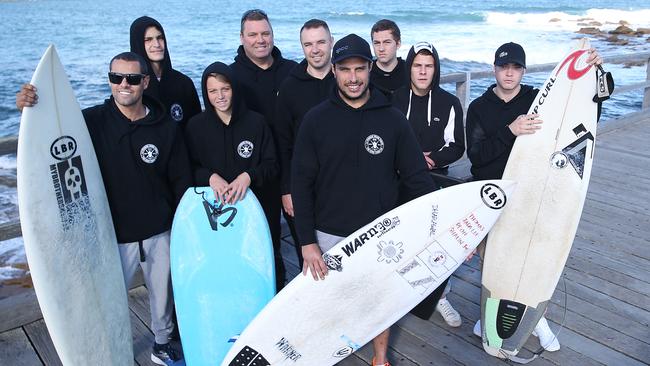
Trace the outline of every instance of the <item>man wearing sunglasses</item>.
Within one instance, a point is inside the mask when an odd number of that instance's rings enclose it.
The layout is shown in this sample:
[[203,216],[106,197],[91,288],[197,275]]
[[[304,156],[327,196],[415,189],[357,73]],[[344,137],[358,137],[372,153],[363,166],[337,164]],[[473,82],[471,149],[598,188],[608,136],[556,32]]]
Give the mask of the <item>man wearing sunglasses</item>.
[[[272,27],[267,15],[263,10],[253,9],[245,12],[242,16],[240,24],[240,36],[241,46],[238,48],[234,63],[230,65],[236,77],[240,84],[245,103],[250,109],[263,115],[270,126],[274,139],[275,146],[278,146],[274,128],[276,100],[280,86],[293,68],[298,63],[283,58],[281,52],[274,44]],[[267,182],[260,192],[259,198],[269,224],[275,253],[276,287],[278,291],[283,288],[285,280],[285,273],[284,266],[280,252],[280,216],[282,208],[279,177]]]
[[[151,356],[152,361],[160,365],[184,365],[182,358],[169,342],[169,336],[175,328],[172,321],[173,305],[170,272],[169,245],[170,230],[175,207],[185,191],[192,183],[188,154],[178,124],[171,119],[160,102],[143,94],[150,81],[145,60],[133,52],[124,52],[111,59],[108,77],[112,96],[102,104],[82,110],[100,166],[115,229],[127,290],[139,263],[143,272],[149,295],[151,318],[151,326],[155,339]],[[26,83],[17,95],[16,104],[19,110],[35,105],[38,100],[36,88]]]
[[172,68],[164,30],[158,20],[144,16],[133,21],[130,28],[130,43],[131,51],[140,55],[147,61],[149,80],[149,84],[144,93],[161,101],[170,117],[182,126],[193,116],[201,112],[201,107],[196,89],[191,79],[182,73]]

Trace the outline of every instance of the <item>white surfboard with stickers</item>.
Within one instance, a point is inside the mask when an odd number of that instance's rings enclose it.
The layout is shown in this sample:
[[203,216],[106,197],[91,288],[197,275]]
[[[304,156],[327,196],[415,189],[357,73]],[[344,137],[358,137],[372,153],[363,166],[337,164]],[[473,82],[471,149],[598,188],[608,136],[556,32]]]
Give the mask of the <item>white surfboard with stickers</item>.
[[346,238],[323,255],[330,272],[324,280],[315,281],[311,275],[304,276],[300,274],[283,289],[262,311],[243,332],[221,364],[231,366],[296,365],[333,365],[354,352],[402,317],[449,277],[486,235],[500,214],[515,186],[512,181],[493,180],[467,183],[428,194],[401,206],[379,217]]

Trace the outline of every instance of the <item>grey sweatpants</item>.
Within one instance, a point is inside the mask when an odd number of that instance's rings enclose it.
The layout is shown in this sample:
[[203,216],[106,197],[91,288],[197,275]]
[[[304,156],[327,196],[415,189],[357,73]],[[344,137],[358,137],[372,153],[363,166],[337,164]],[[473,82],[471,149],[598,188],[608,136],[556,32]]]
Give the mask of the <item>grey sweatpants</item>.
[[316,230],[316,234],[317,242],[323,254],[330,249],[346,237],[343,237],[326,233],[318,230]]
[[149,296],[151,319],[151,328],[155,338],[155,342],[159,344],[165,344],[169,342],[168,338],[174,327],[172,322],[173,302],[170,268],[170,231],[155,235],[143,241],[143,246],[145,258],[145,262],[140,262],[139,242],[123,243],[118,244],[126,288],[128,289],[139,264],[142,269]]

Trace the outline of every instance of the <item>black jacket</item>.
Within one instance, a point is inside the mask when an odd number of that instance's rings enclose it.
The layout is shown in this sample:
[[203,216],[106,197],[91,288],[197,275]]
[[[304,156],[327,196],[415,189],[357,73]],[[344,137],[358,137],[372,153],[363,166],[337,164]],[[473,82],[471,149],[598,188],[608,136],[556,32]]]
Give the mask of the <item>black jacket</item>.
[[[131,51],[140,55],[147,61],[148,65],[150,80],[148,87],[145,91],[145,95],[151,96],[161,101],[166,108],[167,112],[172,119],[184,126],[191,117],[201,112],[201,107],[195,87],[191,79],[180,72],[172,68],[171,60],[169,54],[169,45],[163,29],[159,22],[152,18],[145,16],[135,19],[130,28],[130,43]],[[165,38],[165,50],[163,64],[163,68],[160,80],[157,79],[146,53],[144,43],[144,37],[146,29],[152,26],[157,27]]]
[[[411,88],[410,71],[408,74],[408,85],[397,90],[393,95],[393,105],[403,112],[407,117],[423,152],[432,152],[428,155],[435,163],[437,168],[442,168],[461,158],[465,150],[465,140],[463,122],[463,111],[458,98],[440,87],[440,64],[437,52],[434,47],[433,54],[435,71],[429,93],[421,97],[412,92]],[[415,56],[413,47],[411,47],[406,60],[406,68],[410,70]]]
[[377,65],[377,60],[374,61],[371,70],[370,81],[373,86],[381,91],[390,99],[395,91],[400,88],[405,87],[409,85],[409,73],[404,60],[398,57],[398,63],[392,71],[388,72],[381,70]]
[[335,79],[331,71],[321,80],[310,75],[307,71],[308,63],[304,60],[296,66],[285,80],[280,88],[277,99],[277,107],[274,125],[277,139],[281,171],[281,194],[290,194],[291,161],[293,154],[294,144],[301,123],[305,114],[313,107],[327,99],[335,85]]
[[352,108],[343,101],[336,90],[332,91],[330,98],[309,111],[305,116],[296,141],[291,176],[296,228],[301,245],[316,243],[315,229],[339,236],[346,236],[397,205],[400,181],[407,197],[411,199],[432,191],[435,187],[412,131],[402,113],[392,107],[381,91],[371,89],[371,97],[365,105],[357,109]]
[[472,102],[469,107],[466,122],[467,146],[467,154],[472,164],[471,171],[475,178],[479,180],[488,179],[500,179],[502,175],[516,137],[507,126],[519,116],[527,113],[539,90],[527,85],[521,85],[521,90],[513,99],[506,103],[493,92],[497,84],[493,84],[479,97]]
[[[208,186],[210,177],[214,172],[230,183],[242,172],[246,172],[251,176],[251,189],[262,186],[265,180],[276,176],[278,170],[273,143],[270,130],[261,115],[246,108],[242,98],[241,91],[230,67],[220,62],[216,62],[207,67],[203,73],[201,84],[203,97],[206,110],[190,119],[185,130],[185,134],[196,183],[201,186]],[[208,75],[212,73],[222,74],[230,81],[233,93],[232,104],[232,116],[228,126],[222,122],[209,101],[206,84]]]
[[243,46],[239,46],[235,62],[230,65],[242,88],[242,92],[244,97],[244,101],[248,108],[263,115],[269,124],[273,124],[277,94],[282,83],[296,64],[295,61],[284,59],[281,54],[280,50],[275,46],[272,51],[273,63],[268,69],[262,69],[252,62],[245,53]]
[[118,242],[125,243],[143,240],[170,229],[175,208],[186,189],[192,185],[191,174],[185,143],[178,125],[163,113],[163,106],[156,100],[145,96],[143,102],[150,109],[149,114],[142,119],[132,122],[119,111],[112,97],[100,105],[82,110],[91,137],[98,160],[107,194]]

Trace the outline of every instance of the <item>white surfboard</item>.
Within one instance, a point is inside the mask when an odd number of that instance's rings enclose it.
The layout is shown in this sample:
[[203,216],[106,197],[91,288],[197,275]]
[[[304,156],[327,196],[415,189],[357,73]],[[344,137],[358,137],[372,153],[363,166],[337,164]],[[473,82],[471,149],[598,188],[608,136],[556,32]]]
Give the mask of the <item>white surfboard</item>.
[[591,100],[596,93],[597,82],[595,68],[587,64],[589,44],[585,38],[558,64],[544,84],[529,111],[538,113],[543,121],[542,128],[532,135],[519,136],[516,140],[502,178],[518,181],[517,189],[503,214],[488,236],[482,276],[482,331],[484,348],[491,355],[502,357],[517,354],[542,316],[558,282],[568,256],[579,222],[590,178],[596,136],[597,104]]
[[323,281],[316,281],[310,276],[298,275],[271,301],[243,332],[222,363],[229,366],[300,365],[333,365],[351,354],[398,320],[428,295],[456,269],[483,238],[496,220],[515,185],[510,181],[495,180],[475,182],[459,185],[428,194],[392,210],[356,231],[323,255],[330,272]]
[[103,183],[95,153],[81,111],[54,47],[50,46],[42,57],[30,82],[38,88],[39,102],[34,107],[24,108],[20,127],[17,157],[17,187],[20,217],[25,249],[35,290],[44,319],[58,355],[64,365],[133,365],[132,342],[126,293],[114,229]]

